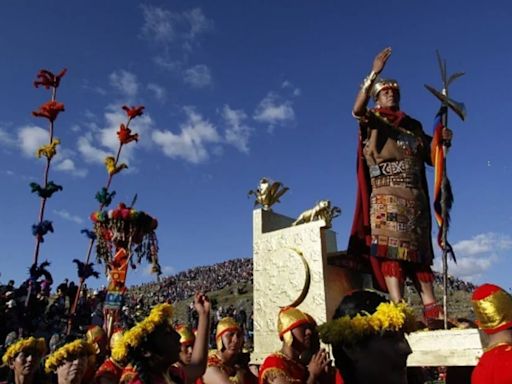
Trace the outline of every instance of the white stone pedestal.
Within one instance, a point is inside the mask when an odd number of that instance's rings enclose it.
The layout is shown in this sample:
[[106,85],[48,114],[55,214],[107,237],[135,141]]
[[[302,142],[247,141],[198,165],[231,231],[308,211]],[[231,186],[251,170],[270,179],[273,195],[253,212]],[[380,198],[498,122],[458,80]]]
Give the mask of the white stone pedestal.
[[339,267],[329,266],[327,262],[327,253],[337,251],[335,232],[324,228],[326,223],[320,220],[291,227],[294,219],[269,211],[260,209],[253,212],[254,314],[254,350],[250,361],[255,364],[261,364],[266,356],[281,347],[277,329],[277,318],[280,308],[291,304],[299,300],[298,308],[310,314],[320,324],[331,318],[343,295],[353,289],[360,287],[358,274]]
[[483,352],[483,348],[487,343],[487,336],[482,332],[477,329],[453,329],[451,330],[444,330],[417,332],[412,333],[406,337],[413,352],[408,358],[407,364],[409,367],[420,366],[475,366]]

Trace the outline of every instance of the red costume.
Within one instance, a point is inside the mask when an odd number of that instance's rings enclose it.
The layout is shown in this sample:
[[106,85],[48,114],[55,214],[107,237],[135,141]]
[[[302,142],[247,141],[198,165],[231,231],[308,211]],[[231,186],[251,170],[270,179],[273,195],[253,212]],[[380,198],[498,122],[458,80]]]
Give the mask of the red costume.
[[290,359],[280,352],[277,352],[267,356],[259,370],[259,375],[258,384],[267,384],[271,382],[271,380],[277,377],[281,377],[286,378],[287,382],[292,383],[306,383],[308,372],[305,366],[300,363]]
[[512,383],[512,343],[508,342],[500,342],[500,339],[504,341],[510,338],[512,331],[512,296],[498,286],[490,284],[484,284],[476,289],[472,296],[472,301],[473,307],[479,328],[489,335],[494,344],[487,348],[486,352],[483,354],[473,372],[471,382],[473,384],[508,384]]
[[480,359],[478,364],[473,371],[471,380],[471,384],[512,384],[512,344],[502,344],[491,348],[484,353]]
[[123,371],[123,367],[118,364],[110,358],[107,358],[104,363],[100,366],[95,375],[95,383],[99,383],[100,378],[105,377],[103,376],[108,376],[114,379],[114,382],[119,382],[121,378]]
[[[186,384],[186,374],[182,367],[173,366],[169,369],[167,378],[162,374],[149,374],[152,384]],[[128,365],[123,371],[119,382],[122,384],[143,384],[139,374],[131,365]]]

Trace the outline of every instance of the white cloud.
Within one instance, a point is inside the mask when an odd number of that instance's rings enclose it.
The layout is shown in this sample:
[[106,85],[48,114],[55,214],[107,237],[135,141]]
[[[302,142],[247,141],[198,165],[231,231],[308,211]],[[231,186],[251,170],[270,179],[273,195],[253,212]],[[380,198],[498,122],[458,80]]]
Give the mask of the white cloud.
[[[457,259],[457,264],[449,261],[449,273],[465,280],[470,281],[478,281],[493,264],[500,259],[501,253],[512,249],[512,236],[491,232],[479,234],[470,239],[457,242],[453,246]],[[435,262],[435,268],[442,271],[442,261],[440,256],[438,255]]]
[[293,104],[291,101],[282,99],[280,96],[270,91],[265,98],[260,103],[256,109],[253,118],[259,122],[269,124],[269,128],[271,129],[276,125],[282,125],[295,120],[295,113],[293,108]]
[[[121,124],[126,123],[127,119],[125,112],[119,107],[114,105],[110,105],[106,109],[104,116],[106,123],[105,127],[101,129],[99,135],[101,144],[105,147],[109,148],[113,151],[117,151],[119,144],[117,133]],[[132,159],[132,154],[137,146],[146,145],[150,145],[150,140],[147,140],[148,135],[148,131],[152,128],[153,122],[149,114],[145,112],[144,114],[131,121],[129,126],[133,133],[139,133],[139,141],[123,147],[123,157],[128,160]]]
[[181,132],[176,134],[168,130],[163,131],[159,130],[153,132],[152,137],[154,142],[161,147],[164,154],[172,158],[181,158],[192,163],[199,163],[209,159],[209,154],[207,148],[208,144],[216,143],[220,141],[220,137],[214,125],[204,118],[192,107],[185,107],[184,110],[187,116],[187,120],[180,125]]
[[191,43],[200,35],[212,29],[213,27],[213,22],[205,16],[203,12],[200,8],[196,8],[182,12],[172,12],[164,8],[148,5],[142,5],[144,23],[141,31],[143,37],[156,43],[167,46],[174,42],[179,41],[190,47]]
[[[157,275],[154,273],[152,273],[152,265],[151,263],[147,263],[142,266],[138,267],[134,272],[134,275],[136,275],[144,279],[150,281],[154,281]],[[176,273],[176,269],[173,267],[169,265],[161,265],[161,269],[162,273],[163,276],[167,276]]]
[[479,254],[500,251],[510,249],[512,248],[512,239],[510,236],[496,233],[484,233],[475,236],[469,240],[464,240],[460,241],[453,246],[455,252],[459,252],[471,256]]
[[213,21],[209,19],[204,15],[203,11],[199,8],[196,8],[191,10],[183,12],[183,17],[187,22],[189,24],[190,28],[188,35],[188,39],[193,39],[197,36],[203,33],[210,31],[213,27]]
[[289,81],[288,80],[284,80],[281,86],[284,89],[288,89],[291,91],[292,95],[296,97],[301,95],[301,89],[297,87]]
[[[28,157],[34,157],[37,149],[43,145],[48,144],[49,134],[47,130],[36,126],[24,126],[18,130],[18,139],[17,143],[23,154]],[[70,173],[75,176],[82,177],[87,175],[87,169],[80,169],[76,167],[74,162],[71,158],[76,154],[71,150],[63,147],[61,145],[57,147],[57,152],[52,161],[53,166],[56,171],[61,171]]]
[[175,15],[171,12],[162,8],[148,5],[142,5],[144,21],[142,29],[143,36],[149,39],[162,43],[168,43],[174,40],[176,36],[175,28],[174,25],[176,21]]
[[[86,162],[103,164],[106,156],[114,156],[119,148],[119,142],[117,134],[121,123],[126,123],[127,118],[125,113],[118,105],[107,105],[104,115],[105,123],[103,129],[94,124],[90,125],[91,131],[79,138],[77,143],[78,149]],[[132,133],[139,133],[139,142],[130,144],[123,147],[122,153],[120,159],[121,162],[129,162],[133,159],[136,148],[140,146],[147,147],[151,145],[151,140],[148,140],[149,132],[152,128],[153,122],[149,114],[145,114],[131,121],[130,126]]]
[[163,55],[158,55],[154,57],[153,58],[153,62],[158,66],[165,70],[170,71],[172,72],[177,71],[181,68],[182,63],[181,62],[170,57],[169,56],[169,55],[164,53]]
[[60,171],[68,172],[75,176],[80,177],[85,177],[88,173],[87,169],[78,169],[75,165],[74,161],[71,159],[67,158],[55,164],[55,170]]
[[158,50],[153,58],[154,63],[158,66],[168,71],[177,72],[181,70],[183,64],[187,62],[189,53],[199,45],[199,37],[212,29],[214,25],[213,21],[206,17],[201,8],[196,8],[179,12],[173,12],[165,8],[149,5],[142,5],[143,16],[144,22],[141,31],[141,36],[155,45]]
[[183,76],[185,82],[195,88],[202,88],[208,86],[212,83],[211,72],[209,68],[203,64],[199,64],[201,65],[196,65],[184,71]]
[[55,167],[57,170],[66,171],[70,171],[75,169],[75,167],[74,162],[70,159],[65,159],[65,160],[61,162]]
[[11,147],[16,145],[16,140],[12,137],[10,133],[5,130],[4,128],[0,127],[0,145],[5,146]]
[[128,98],[137,96],[138,91],[138,84],[137,77],[132,73],[125,70],[121,69],[110,74],[109,78],[111,86]]
[[40,127],[36,126],[28,125],[30,126],[25,126],[19,129],[18,134],[18,143],[21,150],[24,155],[30,157],[34,157],[37,149],[41,146],[49,142],[49,135],[48,131]]
[[222,116],[225,121],[227,127],[225,133],[225,138],[227,143],[231,144],[241,151],[246,153],[249,152],[248,143],[252,129],[243,122],[247,119],[247,114],[242,110],[231,109],[228,105],[224,105],[222,112]]
[[86,78],[82,83],[82,88],[84,89],[100,95],[105,96],[107,93],[107,91],[103,88],[99,86],[91,85],[89,81]]
[[53,210],[54,213],[63,219],[69,221],[74,222],[78,224],[82,224],[84,221],[82,218],[76,215],[72,215],[72,214],[65,210]]
[[152,92],[154,96],[158,101],[162,101],[165,100],[166,96],[166,92],[165,89],[157,84],[153,83],[149,83],[147,86],[147,89]]
[[103,150],[103,149],[95,147],[93,144],[93,139],[92,134],[88,134],[80,137],[77,142],[78,151],[80,152],[84,160],[89,163],[96,163],[103,164],[106,156],[112,155],[111,153]]

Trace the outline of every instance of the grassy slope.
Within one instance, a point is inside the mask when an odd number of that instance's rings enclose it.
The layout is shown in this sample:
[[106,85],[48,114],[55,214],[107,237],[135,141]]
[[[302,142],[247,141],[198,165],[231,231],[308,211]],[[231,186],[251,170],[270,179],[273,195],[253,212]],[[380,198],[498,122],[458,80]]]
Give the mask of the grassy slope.
[[[231,305],[238,309],[242,306],[249,315],[252,311],[253,295],[252,288],[252,284],[246,283],[229,286],[221,290],[209,293],[210,298],[214,304],[214,307],[221,306],[225,308]],[[474,319],[474,315],[471,308],[471,304],[470,300],[471,294],[463,291],[455,291],[450,293],[448,297],[449,317],[453,319],[462,318]],[[187,318],[187,308],[190,303],[191,299],[188,299],[175,303],[175,315],[177,320],[181,322],[186,322]],[[421,308],[419,296],[415,291],[406,292],[406,299],[416,310],[418,314],[421,314]],[[436,292],[439,302],[442,302],[442,288],[437,285]],[[245,293],[239,294],[237,290],[241,288]]]

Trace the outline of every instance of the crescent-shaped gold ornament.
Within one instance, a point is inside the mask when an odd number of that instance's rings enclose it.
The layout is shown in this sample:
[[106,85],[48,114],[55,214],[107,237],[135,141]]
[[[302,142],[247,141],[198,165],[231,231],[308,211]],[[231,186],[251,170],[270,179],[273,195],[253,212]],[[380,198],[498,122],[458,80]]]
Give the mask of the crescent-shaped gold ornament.
[[300,295],[290,304],[288,306],[292,307],[296,307],[298,306],[303,302],[307,295],[309,291],[311,279],[310,270],[309,265],[305,258],[303,254],[300,250],[293,248],[288,248],[299,255],[303,263],[305,270],[305,281]]

